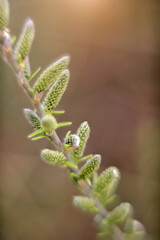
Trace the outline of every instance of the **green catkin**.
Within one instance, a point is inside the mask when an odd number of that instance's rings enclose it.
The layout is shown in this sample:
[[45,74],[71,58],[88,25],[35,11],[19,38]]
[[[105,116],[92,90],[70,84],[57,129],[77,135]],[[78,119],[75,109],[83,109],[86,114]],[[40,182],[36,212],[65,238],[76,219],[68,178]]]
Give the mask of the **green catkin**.
[[15,57],[19,63],[23,62],[26,58],[27,54],[28,55],[32,45],[32,43],[34,39],[35,33],[35,29],[33,21],[31,19],[27,19],[25,23],[21,34],[16,44],[14,51]]
[[66,161],[66,159],[63,153],[60,152],[47,149],[45,149],[41,151],[41,156],[44,161],[51,164],[56,165],[64,165],[64,164]]
[[69,57],[67,56],[61,58],[52,64],[45,70],[43,72],[39,77],[36,82],[34,86],[34,88],[35,92],[39,92],[38,93],[46,90],[50,87],[52,83],[56,81],[60,76],[63,71],[67,68],[69,61]]
[[67,70],[65,70],[58,79],[55,83],[51,88],[46,97],[43,103],[43,107],[46,113],[48,113],[52,111],[58,104],[67,87],[69,79],[69,71]]
[[41,122],[41,126],[46,132],[50,132],[56,129],[58,124],[55,118],[51,115],[46,115],[42,118]]
[[0,29],[4,30],[4,28],[8,25],[9,19],[9,4],[7,0],[0,0]]
[[81,179],[85,179],[91,176],[94,172],[98,170],[100,165],[101,160],[101,156],[97,154],[98,155],[95,155],[88,160],[83,166],[80,170],[79,173],[79,178]]
[[71,152],[71,156],[74,161],[78,161],[79,158],[83,156],[84,151],[86,147],[87,141],[89,137],[90,133],[90,128],[88,124],[89,123],[85,121],[85,122],[82,123],[78,129],[77,134],[79,136],[80,140],[80,144],[79,148],[76,149]]
[[127,202],[123,203],[122,203],[118,206],[112,211],[110,212],[108,217],[107,218],[103,220],[102,225],[110,224],[108,225],[110,225],[119,223],[125,221],[127,217],[131,215],[132,211],[132,205]]
[[28,81],[29,77],[30,79],[31,74],[31,70],[29,61],[29,57],[27,55],[25,62],[24,73],[24,75]]
[[33,111],[29,109],[24,109],[24,114],[26,118],[29,123],[33,128],[40,129],[41,127],[40,119],[38,115]]
[[108,168],[101,173],[93,187],[93,191],[96,196],[97,194],[101,193],[102,190],[103,192],[103,188],[104,190],[106,186],[110,184],[114,181],[118,180],[120,178],[120,174],[118,169],[115,167],[110,167]]
[[92,213],[96,213],[98,212],[98,208],[95,206],[94,202],[91,198],[80,196],[74,196],[73,201],[73,203],[75,206],[83,211]]

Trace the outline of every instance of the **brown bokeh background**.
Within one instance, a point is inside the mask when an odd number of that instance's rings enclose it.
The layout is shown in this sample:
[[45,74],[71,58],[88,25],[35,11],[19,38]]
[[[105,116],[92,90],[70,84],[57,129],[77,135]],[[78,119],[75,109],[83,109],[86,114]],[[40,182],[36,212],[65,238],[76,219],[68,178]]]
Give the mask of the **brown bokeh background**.
[[[69,86],[60,104],[58,109],[66,109],[65,115],[57,117],[59,121],[73,121],[71,129],[74,133],[82,121],[88,120],[92,130],[86,153],[101,153],[103,158],[101,169],[113,165],[117,166],[121,171],[122,177],[118,192],[122,201],[128,201],[132,203],[135,209],[135,218],[143,222],[148,232],[147,240],[159,240],[160,208],[159,204],[160,198],[159,185],[160,159],[160,56],[160,2],[155,0],[44,0],[10,0],[11,14],[10,28],[16,36],[21,30],[24,20],[29,16],[34,20],[36,27],[36,36],[30,56],[33,71],[40,66],[44,68],[62,55],[69,54],[71,58],[70,66],[71,78]],[[11,70],[0,60],[0,174],[0,240],[62,240],[66,239],[75,240],[85,240],[96,239],[96,233],[91,218],[72,207],[72,197],[76,192],[65,171],[55,167],[51,167],[42,162],[40,158],[40,150],[45,147],[52,148],[45,140],[34,142],[29,141],[26,137],[31,131],[22,113],[22,109],[31,106],[27,98],[18,86]],[[63,140],[64,133],[70,128],[57,130],[59,135]]]

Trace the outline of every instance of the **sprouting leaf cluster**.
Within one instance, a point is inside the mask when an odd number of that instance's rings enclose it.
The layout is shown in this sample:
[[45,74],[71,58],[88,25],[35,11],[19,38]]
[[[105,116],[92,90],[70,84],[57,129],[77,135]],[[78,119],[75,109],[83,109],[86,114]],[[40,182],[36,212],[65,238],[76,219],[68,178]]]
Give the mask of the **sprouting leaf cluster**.
[[[7,28],[9,20],[9,5],[7,0],[0,0],[0,40],[2,55],[5,60],[15,71],[21,86],[25,90],[31,99],[34,109],[24,109],[24,114],[28,122],[32,126],[32,131],[28,137],[32,140],[37,140],[45,138],[53,143],[56,149],[43,149],[41,152],[41,158],[50,165],[62,166],[66,168],[72,181],[82,194],[73,198],[73,202],[75,206],[85,212],[91,213],[98,228],[99,236],[105,239],[117,239],[117,231],[121,235],[120,239],[128,240],[139,239],[143,239],[144,230],[139,222],[133,218],[133,207],[127,202],[119,203],[115,201],[117,197],[116,192],[120,177],[120,172],[116,167],[112,166],[99,173],[101,158],[101,154],[93,154],[85,155],[85,150],[90,134],[90,127],[87,121],[82,122],[75,133],[67,132],[63,141],[60,141],[56,132],[58,128],[71,125],[71,122],[58,122],[56,118],[56,114],[61,114],[65,111],[56,109],[68,85],[70,76],[68,68],[69,61],[69,57],[65,56],[52,63],[43,72],[39,67],[33,74],[31,71],[29,55],[35,35],[35,26],[31,19],[26,20],[20,35],[16,40],[11,37]],[[32,79],[35,82],[32,84]]]

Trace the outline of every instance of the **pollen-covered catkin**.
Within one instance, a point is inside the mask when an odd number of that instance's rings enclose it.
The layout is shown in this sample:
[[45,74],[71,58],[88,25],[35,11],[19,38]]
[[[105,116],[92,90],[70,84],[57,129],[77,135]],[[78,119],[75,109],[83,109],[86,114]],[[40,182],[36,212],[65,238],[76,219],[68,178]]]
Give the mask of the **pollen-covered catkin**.
[[127,203],[129,202],[125,202],[123,203],[122,203],[111,211],[107,217],[102,223],[102,225],[105,224],[114,224],[119,223],[125,220],[132,212],[132,208],[131,204]]
[[52,111],[58,104],[67,87],[69,79],[69,71],[67,70],[65,70],[58,79],[53,86],[52,86],[43,102],[43,107],[46,113],[48,113]]
[[41,151],[41,156],[44,161],[50,164],[57,165],[64,165],[64,164],[66,161],[66,159],[63,153],[60,152],[47,149],[45,149]]
[[31,74],[31,70],[30,65],[29,58],[27,55],[25,62],[24,72],[24,76],[28,79],[30,78]]
[[45,70],[42,73],[37,80],[34,86],[35,93],[36,92],[41,92],[46,90],[50,87],[52,83],[56,81],[62,73],[67,67],[69,62],[69,58],[68,56],[64,56],[52,64]]
[[30,48],[31,50],[32,43],[34,39],[35,33],[35,29],[33,21],[31,19],[27,19],[25,23],[21,34],[15,46],[14,53],[15,57],[19,63],[23,62],[28,54],[29,54]]
[[87,161],[80,170],[79,173],[79,178],[81,179],[85,179],[91,176],[93,173],[94,172],[98,170],[100,165],[101,160],[101,156],[97,154],[96,154]]
[[96,213],[98,212],[98,208],[95,205],[93,199],[87,197],[81,196],[74,196],[73,201],[73,203],[75,206],[83,211],[92,213]]
[[102,192],[105,187],[114,181],[116,180],[114,179],[119,179],[120,177],[120,175],[119,170],[115,167],[110,167],[108,168],[102,172],[95,183],[93,187],[93,191],[96,196],[98,194]]
[[0,29],[4,30],[4,28],[8,25],[9,19],[9,4],[7,0],[0,0]]
[[87,141],[89,137],[90,133],[90,128],[88,122],[86,122],[86,121],[82,123],[78,129],[77,134],[79,136],[80,140],[80,144],[79,148],[76,149],[71,152],[71,156],[74,161],[78,161],[79,158],[83,156],[84,151],[86,147]]
[[38,115],[33,111],[29,109],[24,109],[24,114],[26,118],[29,123],[33,128],[40,129],[41,127],[40,119]]

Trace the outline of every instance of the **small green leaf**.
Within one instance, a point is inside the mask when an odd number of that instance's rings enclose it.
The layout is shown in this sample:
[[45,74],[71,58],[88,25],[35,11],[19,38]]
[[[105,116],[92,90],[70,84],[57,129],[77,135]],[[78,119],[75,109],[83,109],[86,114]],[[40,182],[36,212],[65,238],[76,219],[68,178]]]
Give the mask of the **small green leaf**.
[[64,114],[66,112],[64,110],[60,110],[58,111],[53,111],[50,113],[55,114]]
[[[28,80],[29,83],[39,72],[40,72],[41,68],[40,66],[32,75]],[[35,91],[35,90],[34,89],[34,91]]]
[[43,138],[47,138],[47,136],[43,135],[39,136],[34,138],[32,138],[32,141],[38,140]]
[[65,165],[72,168],[77,169],[78,167],[74,164],[72,162],[66,161],[64,165]]
[[29,91],[34,95],[35,93],[34,89],[30,88],[29,87]]
[[79,159],[78,158],[78,162],[83,162],[89,159],[94,155],[92,154],[88,154],[90,155],[87,155]]
[[43,129],[39,129],[29,135],[28,138],[31,138],[41,133],[44,133],[44,130]]
[[73,123],[71,122],[60,122],[62,123],[58,123],[57,128],[68,126],[69,126]]

